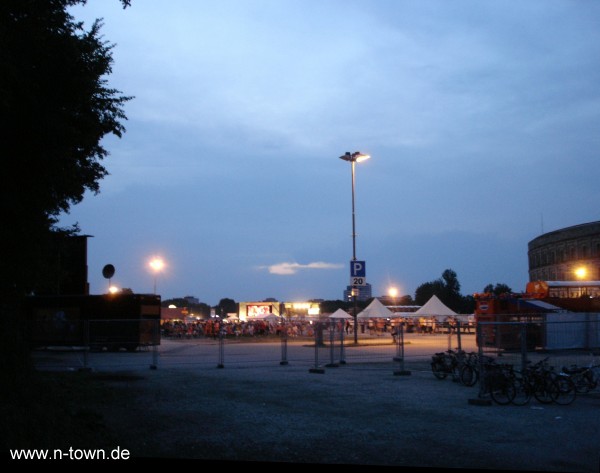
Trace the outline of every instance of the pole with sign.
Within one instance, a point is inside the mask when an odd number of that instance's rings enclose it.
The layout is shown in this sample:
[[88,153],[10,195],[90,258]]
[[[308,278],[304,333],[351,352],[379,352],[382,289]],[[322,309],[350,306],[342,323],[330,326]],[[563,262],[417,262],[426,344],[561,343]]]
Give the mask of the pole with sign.
[[[364,261],[360,262],[356,260],[356,242],[355,219],[355,164],[366,160],[370,158],[370,156],[357,151],[353,153],[347,152],[339,158],[345,161],[350,162],[351,166],[352,201],[352,244],[351,279],[352,294],[354,301],[354,312],[353,316],[354,320],[354,343],[357,344],[357,316],[356,293],[356,287],[365,285],[366,283],[364,272]],[[360,273],[362,270],[362,277],[354,273]]]
[[350,263],[350,284],[352,293],[354,309],[353,317],[354,319],[354,343],[358,344],[358,330],[357,305],[358,287],[366,285],[366,266],[365,261],[351,260]]

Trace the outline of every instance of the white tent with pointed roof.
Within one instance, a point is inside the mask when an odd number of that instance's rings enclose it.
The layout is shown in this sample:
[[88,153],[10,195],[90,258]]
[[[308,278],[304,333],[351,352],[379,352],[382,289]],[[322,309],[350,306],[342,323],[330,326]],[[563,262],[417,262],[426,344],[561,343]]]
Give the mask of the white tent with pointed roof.
[[454,316],[459,315],[453,311],[449,308],[435,295],[433,295],[426,304],[425,304],[415,312],[411,315],[418,316]]
[[394,316],[393,312],[386,307],[378,298],[374,298],[372,302],[362,311],[356,316],[359,318],[389,318]]
[[338,308],[335,312],[328,316],[328,318],[348,319],[352,319],[352,316],[342,309]]

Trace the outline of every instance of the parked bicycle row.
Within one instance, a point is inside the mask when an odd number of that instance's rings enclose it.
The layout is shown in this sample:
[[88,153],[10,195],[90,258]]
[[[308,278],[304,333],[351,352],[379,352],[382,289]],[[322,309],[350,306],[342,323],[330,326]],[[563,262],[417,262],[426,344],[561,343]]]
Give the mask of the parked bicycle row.
[[499,361],[497,357],[482,355],[477,352],[466,352],[460,349],[443,351],[432,355],[431,366],[433,375],[440,380],[450,377],[454,381],[470,387],[480,382],[480,395],[488,396],[498,405],[527,405],[533,398],[543,404],[551,404],[568,405],[574,402],[578,394],[587,393],[598,388],[600,384],[600,365],[594,363],[584,366],[574,364],[562,366],[560,370],[555,369],[549,362],[549,356],[535,362],[527,361],[522,369],[516,369],[513,364]]

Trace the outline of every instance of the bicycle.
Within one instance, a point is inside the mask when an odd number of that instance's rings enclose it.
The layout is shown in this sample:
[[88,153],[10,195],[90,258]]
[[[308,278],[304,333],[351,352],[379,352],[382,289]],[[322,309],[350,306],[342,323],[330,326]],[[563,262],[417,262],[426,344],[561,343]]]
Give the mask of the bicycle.
[[444,352],[440,352],[436,353],[432,356],[431,365],[432,372],[436,378],[441,380],[446,378],[451,374],[453,380],[460,380],[460,370],[464,363],[466,356],[466,352],[460,349],[456,350],[450,349]]
[[521,372],[515,370],[514,377],[515,395],[511,402],[516,405],[524,405],[530,402],[532,396],[539,402],[544,404],[557,403],[555,404],[566,405],[570,404],[576,399],[576,391],[574,383],[566,376],[555,373],[553,367],[548,364],[548,357],[546,357],[527,367]]
[[479,381],[480,375],[480,366],[481,362],[485,362],[490,360],[493,358],[484,356],[480,357],[480,355],[476,352],[471,352],[467,354],[467,355],[462,367],[460,371],[460,379],[462,383],[466,386],[473,386]]
[[[600,381],[600,365],[596,364],[594,359],[586,366],[578,366],[577,364],[573,364],[568,367],[563,365],[561,373],[570,378],[574,383],[577,393],[585,394],[597,388]],[[593,352],[591,356],[595,356]]]
[[576,386],[572,379],[568,376],[563,373],[557,373],[553,372],[551,375],[558,387],[558,394],[554,401],[556,404],[563,405],[568,405],[572,403],[576,399],[577,395],[577,391]]
[[507,405],[511,403],[516,396],[515,377],[512,364],[498,363],[492,358],[488,358],[482,365],[482,378],[484,390],[489,393],[491,398],[496,404],[503,405]]

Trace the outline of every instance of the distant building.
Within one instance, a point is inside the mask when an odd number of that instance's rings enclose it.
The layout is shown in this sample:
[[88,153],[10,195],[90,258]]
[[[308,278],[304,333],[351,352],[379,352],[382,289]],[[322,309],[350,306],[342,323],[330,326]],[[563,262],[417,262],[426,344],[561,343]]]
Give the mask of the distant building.
[[588,280],[600,280],[600,221],[596,221],[564,228],[543,234],[530,241],[528,245],[529,281],[565,281]]
[[89,235],[65,235],[56,233],[52,235],[44,257],[46,263],[52,273],[47,282],[42,284],[38,287],[33,288],[33,292],[37,295],[89,295],[87,255],[87,246]]
[[[366,301],[372,298],[372,288],[371,284],[367,283],[366,285],[362,286],[355,286],[354,289],[357,292],[356,297],[356,301]],[[343,293],[343,301],[352,301],[353,299],[352,294],[353,286],[347,286]]]

